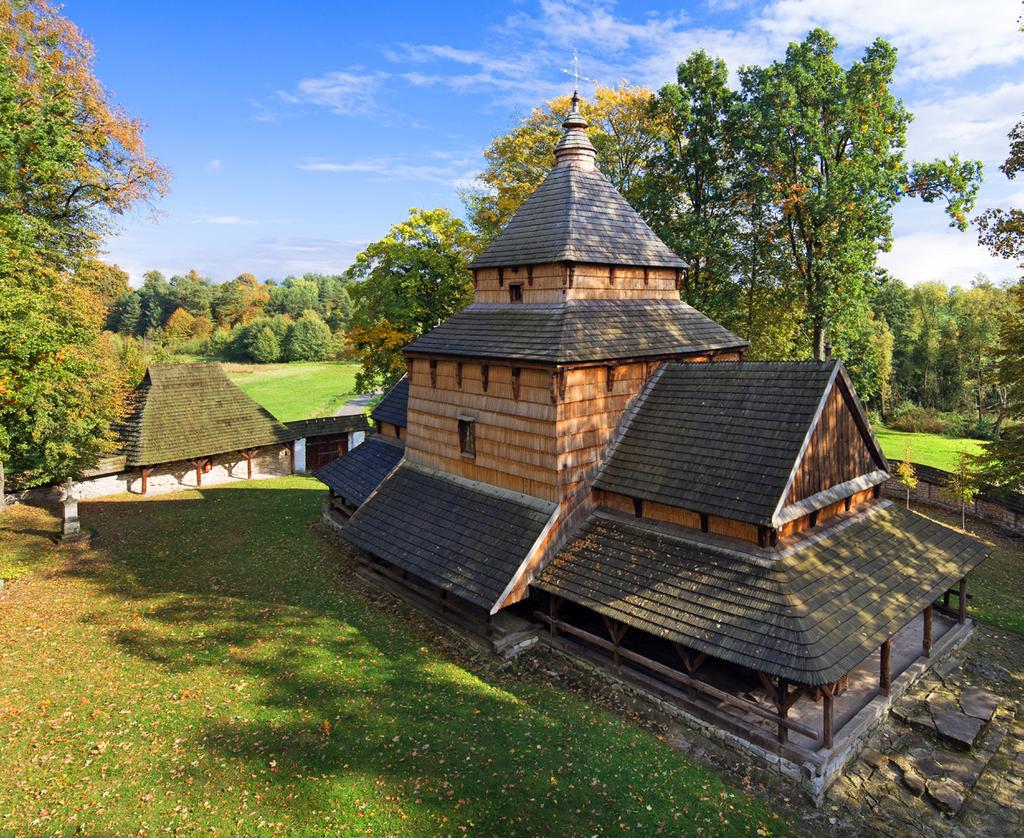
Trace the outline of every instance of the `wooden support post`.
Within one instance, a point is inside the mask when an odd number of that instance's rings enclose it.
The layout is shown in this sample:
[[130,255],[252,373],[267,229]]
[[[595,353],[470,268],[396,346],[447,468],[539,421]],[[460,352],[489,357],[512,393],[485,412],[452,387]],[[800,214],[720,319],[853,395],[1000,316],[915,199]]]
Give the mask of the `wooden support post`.
[[889,695],[891,687],[891,657],[892,643],[891,638],[885,640],[882,644],[880,650],[880,663],[879,690],[882,695]]
[[550,631],[552,639],[557,636],[557,628],[556,624],[558,620],[558,615],[562,602],[561,598],[552,594],[549,598]]
[[[694,679],[697,671],[706,659],[706,655],[702,652],[695,657],[691,657],[690,651],[680,643],[673,644],[685,667],[689,676]],[[697,689],[694,684],[690,684],[688,690],[691,700],[696,698]]]
[[826,684],[821,687],[823,698],[823,739],[824,747],[830,749],[833,745],[834,723],[834,704],[835,684]]
[[933,636],[933,606],[929,605],[924,609],[923,616],[923,641],[922,643],[923,653],[926,657],[930,657],[932,648]]
[[200,459],[196,459],[191,461],[193,466],[195,470],[196,475],[197,487],[202,487],[202,465],[203,461]]
[[[290,473],[295,475],[296,468],[295,441],[292,441],[288,449],[289,453],[290,465]],[[398,429],[396,426],[396,433]]]
[[[780,720],[785,720],[787,718],[790,705],[787,700],[789,697],[789,682],[785,679],[780,677],[777,695],[778,702],[777,707],[778,713]],[[781,744],[786,744],[788,741],[788,729],[784,724],[780,722],[778,729],[778,739]]]
[[620,666],[620,647],[622,639],[628,630],[629,626],[612,620],[602,614],[602,618],[611,638],[613,647],[613,662],[616,666]]
[[141,494],[146,496],[148,488],[148,478],[151,468],[147,466],[143,466],[141,469]]
[[960,580],[959,586],[958,609],[958,622],[961,624],[965,623],[966,619],[967,585],[967,579],[965,577]]

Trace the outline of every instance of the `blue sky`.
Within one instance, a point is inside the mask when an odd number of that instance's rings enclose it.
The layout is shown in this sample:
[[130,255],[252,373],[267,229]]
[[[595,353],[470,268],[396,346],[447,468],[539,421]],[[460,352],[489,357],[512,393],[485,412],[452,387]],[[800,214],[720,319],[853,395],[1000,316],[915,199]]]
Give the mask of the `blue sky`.
[[[498,3],[209,2],[129,3],[65,0],[64,11],[97,45],[97,74],[127,111],[147,123],[146,144],[173,173],[172,193],[159,204],[160,216],[132,215],[108,242],[108,257],[129,271],[135,282],[150,267],[169,274],[194,268],[220,282],[248,270],[263,278],[344,269],[362,246],[379,237],[412,206],[462,208],[456,192],[479,172],[486,143],[543,100],[571,89],[562,71],[577,48],[583,73],[608,85],[624,80],[656,87],[672,79],[676,63],[697,47],[722,56],[731,68],[781,57],[787,43],[821,24],[838,36],[847,62],[880,34],[900,49],[897,91],[917,117],[909,133],[909,157],[923,160],[955,150],[986,162],[986,180],[978,207],[1024,203],[1024,183],[1008,182],[996,168],[1006,155],[1006,134],[1024,111],[1024,36],[1015,30],[1022,5],[1014,0],[704,0],[683,3],[550,0]],[[911,284],[930,279],[966,283],[980,270],[997,279],[1017,275],[1013,265],[991,259],[968,234],[950,230],[939,207],[907,203],[896,210],[896,245],[882,262]]]

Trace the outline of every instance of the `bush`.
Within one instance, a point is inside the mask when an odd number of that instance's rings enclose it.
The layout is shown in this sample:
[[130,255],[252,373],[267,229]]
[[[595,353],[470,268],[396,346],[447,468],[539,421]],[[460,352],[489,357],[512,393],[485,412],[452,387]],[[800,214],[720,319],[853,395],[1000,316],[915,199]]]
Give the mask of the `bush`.
[[281,342],[273,318],[260,318],[242,326],[237,327],[232,331],[230,343],[224,348],[223,354],[233,360],[256,363],[272,363],[281,359]]
[[893,413],[887,425],[894,430],[913,433],[927,433],[945,435],[950,433],[951,425],[941,413],[933,408],[923,408],[907,403],[903,403]]
[[289,328],[284,346],[285,359],[289,361],[322,361],[329,357],[332,347],[332,335],[330,329],[321,317],[314,311],[308,310]]
[[962,437],[990,441],[996,439],[995,426],[995,419],[985,417],[979,420],[976,416],[956,415],[951,424],[951,436]]

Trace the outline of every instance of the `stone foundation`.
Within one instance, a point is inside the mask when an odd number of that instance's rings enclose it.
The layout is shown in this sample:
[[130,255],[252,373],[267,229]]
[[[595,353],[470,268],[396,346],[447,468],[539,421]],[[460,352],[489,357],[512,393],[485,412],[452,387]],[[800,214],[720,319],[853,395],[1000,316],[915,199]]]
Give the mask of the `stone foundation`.
[[[142,474],[138,468],[118,473],[88,478],[76,484],[76,494],[82,501],[123,493],[141,493]],[[195,468],[189,461],[152,466],[147,479],[147,495],[157,494],[197,488]],[[253,459],[253,478],[279,477],[289,475],[292,469],[289,445],[277,445],[260,448]],[[202,487],[211,486],[247,479],[247,462],[238,453],[213,456],[211,470],[202,474]]]

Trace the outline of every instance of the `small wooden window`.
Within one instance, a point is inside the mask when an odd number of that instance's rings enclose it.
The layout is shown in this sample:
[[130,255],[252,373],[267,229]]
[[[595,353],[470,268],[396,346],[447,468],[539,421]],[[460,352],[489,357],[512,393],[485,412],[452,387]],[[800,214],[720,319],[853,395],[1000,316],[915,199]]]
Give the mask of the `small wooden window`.
[[499,288],[504,286],[504,268],[498,268],[498,278]]
[[523,303],[523,288],[522,283],[511,283],[509,286],[509,295],[511,303]]
[[635,517],[639,518],[643,517],[643,499],[634,497],[633,499],[634,513]]
[[475,421],[468,419],[459,419],[458,424],[460,451],[463,456],[471,457],[475,457]]
[[615,366],[610,365],[605,368],[606,378],[606,391],[610,393],[613,389],[615,380]]
[[462,362],[456,362],[456,381],[457,387],[462,388],[462,382],[463,366]]
[[436,389],[437,383],[437,368],[438,364],[437,360],[430,360],[429,363],[430,377],[431,387]]
[[520,395],[520,391],[521,369],[518,367],[512,367],[512,384],[513,398],[518,401]]
[[481,376],[482,388],[485,393],[488,389],[489,383],[489,365],[485,364],[481,366]]

